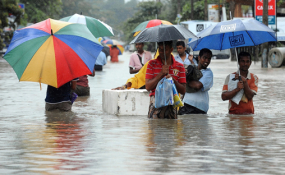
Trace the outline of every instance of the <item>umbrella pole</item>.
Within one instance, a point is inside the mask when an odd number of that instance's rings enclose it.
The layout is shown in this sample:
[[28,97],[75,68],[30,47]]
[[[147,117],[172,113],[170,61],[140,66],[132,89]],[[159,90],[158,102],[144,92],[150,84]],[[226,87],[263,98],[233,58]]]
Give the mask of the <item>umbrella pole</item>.
[[241,77],[239,67],[238,61],[238,57],[236,47],[235,48],[235,52],[237,60],[237,64],[239,75],[239,81],[241,81]]
[[167,64],[166,61],[165,48],[165,44],[163,40],[164,53],[165,61],[165,66]]

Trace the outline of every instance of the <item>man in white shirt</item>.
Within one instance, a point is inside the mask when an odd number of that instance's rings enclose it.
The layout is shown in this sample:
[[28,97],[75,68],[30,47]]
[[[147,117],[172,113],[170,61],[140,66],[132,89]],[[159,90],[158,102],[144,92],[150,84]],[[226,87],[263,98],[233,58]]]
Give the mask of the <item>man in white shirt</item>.
[[185,42],[183,41],[177,41],[176,46],[178,54],[178,55],[175,56],[175,60],[183,64],[185,68],[189,65],[191,65],[191,63],[192,59],[194,62],[192,64],[196,64],[197,66],[197,63],[195,59],[193,59],[193,55],[189,55],[189,54],[185,52],[186,48],[185,46]]
[[152,59],[151,53],[143,49],[144,45],[144,43],[136,43],[135,46],[137,50],[137,51],[131,54],[130,59],[129,65],[130,69],[130,74],[134,74],[138,72],[142,68],[145,63]]

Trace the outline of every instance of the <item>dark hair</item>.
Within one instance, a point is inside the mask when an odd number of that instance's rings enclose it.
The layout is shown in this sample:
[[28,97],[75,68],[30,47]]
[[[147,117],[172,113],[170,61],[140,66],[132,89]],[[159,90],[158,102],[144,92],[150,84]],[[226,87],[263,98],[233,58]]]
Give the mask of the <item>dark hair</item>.
[[239,62],[241,57],[249,56],[251,62],[251,55],[247,52],[242,51],[242,53],[241,51],[238,55],[238,62]]
[[173,41],[165,41],[163,42],[158,42],[158,44],[157,42],[158,46],[163,45],[164,42],[164,44],[166,46],[170,46],[170,48],[173,48]]
[[206,48],[204,48],[200,50],[199,55],[201,57],[206,53],[207,53],[211,54],[212,57],[212,52],[212,51]]
[[180,46],[185,47],[185,42],[183,41],[177,41],[176,46]]

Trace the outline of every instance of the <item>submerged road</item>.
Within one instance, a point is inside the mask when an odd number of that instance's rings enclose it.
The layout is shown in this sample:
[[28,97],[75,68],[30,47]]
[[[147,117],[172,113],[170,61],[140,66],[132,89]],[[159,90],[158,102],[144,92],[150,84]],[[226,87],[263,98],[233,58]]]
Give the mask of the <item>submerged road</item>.
[[275,69],[271,68],[265,69],[260,68],[260,62],[252,64],[250,71],[259,77],[259,84],[258,95],[254,96],[255,115],[240,116],[227,114],[228,102],[221,100],[221,92],[225,77],[229,74],[237,70],[236,62],[232,62],[228,60],[212,60],[210,67],[214,74],[214,85],[210,92],[210,108],[207,115],[191,115],[181,116],[176,120],[150,120],[145,116],[118,116],[105,114],[102,110],[102,89],[110,89],[122,85],[130,77],[128,65],[130,53],[126,51],[123,56],[119,56],[120,63],[107,63],[102,72],[96,72],[96,77],[89,77],[89,84],[91,88],[91,97],[78,97],[73,106],[72,112],[45,112],[45,103],[46,85],[42,84],[42,91],[38,82],[19,82],[15,73],[11,67],[4,59],[0,58],[0,168],[1,174],[119,174],[239,174],[243,173],[262,174],[283,174],[285,170],[284,166],[285,160],[285,131],[284,112],[285,106],[284,67]]

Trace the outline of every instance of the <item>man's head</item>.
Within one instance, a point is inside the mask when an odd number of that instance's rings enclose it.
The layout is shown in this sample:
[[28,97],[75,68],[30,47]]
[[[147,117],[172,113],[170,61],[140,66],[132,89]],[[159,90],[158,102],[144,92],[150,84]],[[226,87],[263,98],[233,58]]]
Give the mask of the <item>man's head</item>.
[[185,53],[186,48],[185,45],[184,41],[177,41],[176,45],[177,51],[179,55],[179,56],[183,56]]
[[[173,42],[171,41],[165,41],[163,42],[158,42],[159,52],[160,59],[161,57],[163,60],[164,56],[164,52],[166,53],[165,54],[166,58],[169,58],[170,57],[173,50]],[[165,47],[165,51],[164,51],[164,47]]]
[[112,48],[116,48],[116,45],[112,45]]
[[200,69],[206,69],[210,63],[211,62],[212,52],[212,51],[206,48],[204,48],[200,50],[198,58],[198,66],[202,68]]
[[135,46],[138,52],[140,53],[144,51],[143,49],[144,45],[144,43],[136,43]]
[[251,64],[251,55],[247,52],[240,52],[238,55],[238,59],[239,67],[241,68],[238,68],[242,71],[248,71],[249,68]]

